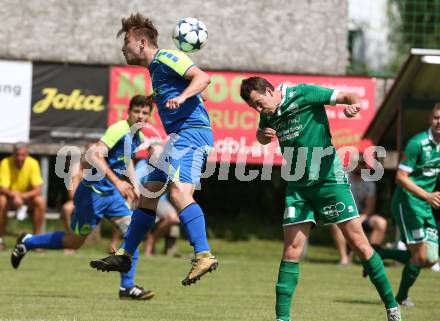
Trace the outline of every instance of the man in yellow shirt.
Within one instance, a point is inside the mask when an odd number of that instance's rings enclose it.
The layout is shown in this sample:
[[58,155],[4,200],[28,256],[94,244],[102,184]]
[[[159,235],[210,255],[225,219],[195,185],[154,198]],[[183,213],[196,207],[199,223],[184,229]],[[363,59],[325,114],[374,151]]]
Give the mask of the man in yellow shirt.
[[42,196],[42,184],[43,182],[38,161],[28,155],[28,149],[26,144],[22,143],[17,143],[14,147],[12,155],[3,159],[0,163],[0,251],[4,250],[5,246],[3,238],[7,222],[7,215],[8,209],[20,209],[23,205],[27,205],[32,211],[33,234],[37,234],[41,233],[44,217],[46,207],[44,198]]

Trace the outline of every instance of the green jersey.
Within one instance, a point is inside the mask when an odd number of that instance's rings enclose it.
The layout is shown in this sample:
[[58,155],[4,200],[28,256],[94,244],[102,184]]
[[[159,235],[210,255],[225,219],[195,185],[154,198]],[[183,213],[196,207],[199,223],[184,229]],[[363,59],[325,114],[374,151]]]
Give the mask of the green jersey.
[[[433,192],[436,185],[438,175],[440,171],[440,144],[438,144],[434,141],[431,129],[430,130],[417,134],[408,141],[399,165],[399,169],[409,173],[409,178],[416,184],[428,192]],[[398,196],[408,197],[409,200],[418,203],[427,203],[410,192],[398,186],[396,190],[397,197]]]
[[310,186],[327,179],[337,178],[346,180],[341,163],[332,144],[328,120],[324,105],[335,105],[338,91],[322,87],[304,84],[288,88],[287,84],[282,84],[276,89],[282,92],[282,100],[275,113],[269,116],[261,114],[259,128],[271,127],[276,131],[280,146],[284,157],[291,167],[292,183],[298,186]]

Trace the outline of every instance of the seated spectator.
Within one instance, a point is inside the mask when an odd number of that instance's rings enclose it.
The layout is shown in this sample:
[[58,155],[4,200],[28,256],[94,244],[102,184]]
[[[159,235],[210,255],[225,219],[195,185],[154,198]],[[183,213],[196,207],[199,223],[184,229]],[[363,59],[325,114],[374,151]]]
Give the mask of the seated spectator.
[[[387,221],[381,215],[374,214],[376,203],[376,187],[375,182],[368,181],[364,181],[361,176],[361,170],[370,168],[360,153],[358,163],[355,169],[349,173],[349,181],[355,202],[363,222],[362,226],[366,232],[370,232],[369,240],[372,245],[380,245],[384,239],[387,227]],[[340,229],[335,225],[330,225],[330,227],[340,258],[339,264],[343,266],[350,264],[350,258],[348,254],[347,243]]]
[[43,181],[38,161],[28,155],[28,148],[26,144],[22,143],[18,143],[14,145],[12,155],[3,159],[0,164],[0,251],[5,250],[4,236],[7,223],[7,212],[11,209],[19,211],[28,207],[32,216],[33,234],[41,234],[43,225],[46,206],[45,201],[41,194]]

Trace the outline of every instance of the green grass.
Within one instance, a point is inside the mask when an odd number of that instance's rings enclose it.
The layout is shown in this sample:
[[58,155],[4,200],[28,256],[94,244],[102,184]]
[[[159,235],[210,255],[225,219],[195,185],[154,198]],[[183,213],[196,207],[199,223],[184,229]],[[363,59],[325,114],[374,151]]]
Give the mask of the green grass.
[[[274,287],[277,275],[281,242],[252,240],[244,242],[228,242],[213,239],[211,244],[221,264],[216,272],[207,276],[194,286],[184,287],[179,284],[190,267],[185,255],[191,251],[184,241],[180,241],[180,246],[185,254],[184,258],[170,258],[162,256],[151,258],[141,257],[138,267],[137,283],[153,289],[157,296],[149,302],[135,302],[121,301],[117,298],[119,274],[97,272],[88,267],[89,259],[105,256],[105,243],[94,246],[87,246],[75,255],[65,255],[59,252],[30,253],[23,261],[19,270],[15,271],[9,266],[9,251],[0,253],[0,320],[81,321],[151,320],[160,321],[253,321],[274,320]],[[353,320],[372,321],[385,320],[384,310],[372,285],[360,276],[361,270],[359,264],[344,268],[336,267],[336,252],[330,248],[312,246],[309,250],[309,260],[301,265],[301,278],[293,302],[293,321]],[[410,294],[418,306],[413,309],[404,309],[404,320],[430,321],[440,320],[440,274],[428,270],[423,272]],[[401,267],[389,266],[387,270],[395,289],[400,278]],[[13,243],[13,238],[7,238],[8,245]]]

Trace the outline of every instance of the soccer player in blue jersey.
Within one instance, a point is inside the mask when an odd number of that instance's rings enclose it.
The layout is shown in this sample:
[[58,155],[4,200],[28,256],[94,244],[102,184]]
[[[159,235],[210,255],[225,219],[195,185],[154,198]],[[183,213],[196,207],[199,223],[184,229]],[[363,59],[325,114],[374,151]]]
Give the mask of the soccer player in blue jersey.
[[[103,217],[107,218],[125,234],[128,228],[132,212],[126,202],[125,198],[135,199],[138,192],[136,185],[132,185],[126,181],[124,176],[134,175],[134,169],[132,161],[136,150],[143,140],[141,131],[130,131],[133,124],[139,128],[148,120],[152,110],[152,100],[144,96],[138,95],[132,98],[129,105],[128,119],[120,121],[109,127],[92,152],[91,158],[94,165],[78,186],[74,195],[74,211],[71,218],[71,232],[58,231],[39,235],[23,234],[18,237],[16,245],[11,254],[11,263],[14,268],[18,268],[21,261],[28,251],[39,248],[52,249],[77,249],[81,247],[89,235]],[[153,297],[154,293],[134,284],[134,278],[138,253],[137,248],[133,253],[131,269],[121,273],[121,280],[119,294],[120,299],[148,300]],[[106,176],[96,176],[99,172]]]
[[[158,49],[158,32],[151,20],[138,13],[122,20],[122,27],[117,35],[125,34],[122,52],[128,64],[142,66],[148,69],[152,80],[153,93],[162,123],[170,139],[165,147],[163,164],[144,177],[144,187],[151,192],[164,191],[166,185],[172,203],[179,213],[179,217],[188,237],[190,243],[194,248],[195,257],[190,271],[182,282],[183,285],[189,285],[196,282],[205,274],[215,269],[218,264],[217,260],[211,253],[206,234],[204,213],[193,197],[195,185],[199,183],[202,170],[206,162],[208,151],[213,146],[213,136],[208,114],[204,106],[201,94],[210,83],[210,77],[195,65],[182,51]],[[122,246],[116,253],[103,259],[92,261],[91,266],[100,270],[111,271],[124,271],[130,268],[130,258],[141,241],[154,223],[158,201],[161,193],[157,193],[152,197],[141,196],[138,209],[134,211],[130,225]]]

